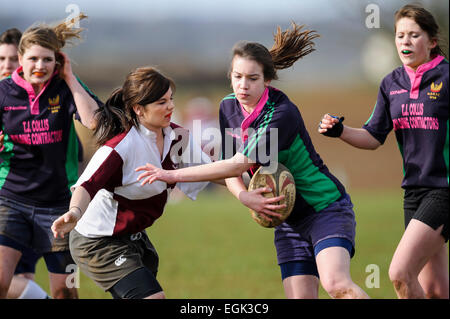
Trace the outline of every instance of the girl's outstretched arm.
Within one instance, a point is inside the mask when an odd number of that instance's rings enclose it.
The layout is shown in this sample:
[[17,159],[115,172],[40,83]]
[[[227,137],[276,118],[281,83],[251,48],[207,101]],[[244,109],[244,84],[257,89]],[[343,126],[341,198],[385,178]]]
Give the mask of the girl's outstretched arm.
[[347,126],[343,125],[339,118],[329,114],[325,114],[319,124],[318,131],[319,133],[324,134],[333,129],[337,130],[335,127],[340,125],[342,126],[338,134],[333,137],[338,137],[345,142],[355,147],[363,149],[375,150],[381,145],[379,141],[372,136],[368,131],[362,128],[354,128]]

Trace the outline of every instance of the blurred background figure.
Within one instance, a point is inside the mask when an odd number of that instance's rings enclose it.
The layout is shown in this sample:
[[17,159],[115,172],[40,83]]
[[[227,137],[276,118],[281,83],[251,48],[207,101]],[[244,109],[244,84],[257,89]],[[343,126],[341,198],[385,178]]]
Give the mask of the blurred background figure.
[[[181,116],[182,120],[181,124],[184,128],[188,129],[192,137],[193,142],[201,146],[202,150],[214,161],[218,160],[220,153],[220,135],[214,136],[214,134],[220,134],[217,111],[217,108],[209,98],[204,96],[196,96],[187,101],[183,109]],[[176,186],[170,195],[170,203],[173,204],[180,202],[182,200],[187,198]],[[209,183],[204,190],[209,191],[216,190],[222,188],[221,186],[214,183]],[[173,121],[177,124],[177,118]]]
[[219,129],[218,116],[216,110],[217,108],[208,97],[195,97],[187,102],[184,112],[184,126],[193,134],[194,142],[201,146],[203,151],[210,156],[213,161],[219,160],[220,138],[214,138],[213,134],[216,132],[220,132]]
[[[217,108],[209,98],[203,96],[199,96],[188,101],[185,107],[184,114],[184,127],[188,129],[193,136],[194,143],[200,145],[202,149],[213,161],[218,161],[220,154],[220,130],[218,120]],[[210,191],[220,189],[223,187],[214,183],[209,183],[205,189],[205,190]]]
[[17,50],[18,45],[22,34],[17,28],[12,28],[7,30],[0,35],[0,80],[1,80],[11,75],[12,73],[19,65]]

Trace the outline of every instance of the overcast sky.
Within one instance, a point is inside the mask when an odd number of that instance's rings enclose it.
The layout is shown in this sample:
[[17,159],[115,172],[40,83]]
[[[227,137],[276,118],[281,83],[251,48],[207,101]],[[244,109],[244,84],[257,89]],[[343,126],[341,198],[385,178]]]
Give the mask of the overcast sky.
[[[236,39],[249,39],[271,45],[270,32],[275,31],[276,25],[289,26],[289,22],[293,20],[298,23],[317,28],[322,37],[317,43],[318,52],[308,58],[309,64],[299,64],[296,69],[303,73],[308,65],[320,79],[324,77],[317,72],[317,66],[329,73],[332,69],[361,70],[358,54],[362,50],[373,54],[368,60],[378,59],[377,70],[381,70],[377,77],[381,77],[386,71],[380,67],[379,55],[390,56],[384,48],[380,54],[376,49],[383,48],[378,37],[374,42],[372,36],[380,32],[376,29],[368,29],[364,23],[368,13],[364,9],[371,3],[379,6],[382,18],[381,29],[392,31],[393,13],[403,5],[417,0],[127,0],[1,0],[0,17],[7,17],[0,24],[4,28],[15,26],[24,30],[33,23],[40,22],[55,23],[80,11],[88,15],[89,19],[81,24],[86,28],[85,41],[71,52],[85,56],[87,51],[99,48],[103,52],[124,54],[123,51],[156,55],[159,47],[168,55],[181,52],[200,59],[202,64],[209,58],[212,65],[216,65],[216,60],[225,61],[222,55],[229,50]],[[421,0],[425,8],[435,3],[443,5],[441,12],[448,12],[448,0]],[[183,21],[172,25],[171,19],[186,19],[207,23],[192,27],[190,21]],[[157,23],[158,28],[149,29],[132,22]],[[399,63],[394,51],[394,55],[386,69],[391,69],[390,64]],[[230,34],[228,25],[239,26]],[[333,59],[322,55],[333,53]],[[266,28],[261,27],[261,22],[266,22]],[[203,25],[207,26],[207,32],[203,32]],[[14,21],[14,17],[22,17],[18,21]],[[174,25],[183,29],[169,28]],[[123,20],[115,23],[114,18]],[[386,40],[392,45],[392,38]],[[105,23],[106,18],[113,20]],[[140,43],[145,38],[147,42]]]
[[[207,21],[237,21],[250,23],[255,23],[262,20],[271,21],[290,20],[294,17],[301,17],[307,21],[315,21],[332,20],[337,17],[346,17],[363,14],[365,6],[369,4],[376,4],[389,11],[396,9],[405,4],[414,1],[402,0],[127,0],[46,0],[2,0],[0,7],[1,15],[30,17],[34,21],[40,21],[48,17],[67,17],[70,13],[70,5],[74,4],[81,11],[92,17],[118,18],[148,21],[150,19],[155,20],[162,19],[181,18],[185,19],[189,18]],[[448,7],[448,0],[424,0],[418,1],[426,5],[438,1],[447,1]]]
[[[66,16],[65,10],[69,4],[75,4],[84,12],[90,15],[115,18],[122,17],[128,19],[132,17],[139,19],[148,19],[150,14],[156,19],[179,17],[191,17],[200,18],[205,20],[228,19],[247,21],[266,19],[271,20],[289,19],[295,13],[314,19],[329,19],[335,16],[337,11],[332,9],[340,0],[225,0],[152,0],[148,1],[142,0],[121,1],[117,0],[66,0],[62,1],[46,0],[20,0],[18,1],[2,1],[2,11],[7,12],[14,16],[21,15],[35,15],[41,18],[43,13],[47,15]],[[346,0],[351,2],[356,0]]]

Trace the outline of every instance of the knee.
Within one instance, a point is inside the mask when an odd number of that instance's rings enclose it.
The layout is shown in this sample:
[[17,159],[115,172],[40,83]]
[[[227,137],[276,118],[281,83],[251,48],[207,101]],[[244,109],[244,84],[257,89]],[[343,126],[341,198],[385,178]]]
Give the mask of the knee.
[[53,296],[51,296],[55,299],[78,299],[78,295],[77,290],[76,288],[60,287],[62,288],[55,289],[53,292]]
[[388,274],[389,274],[390,281],[394,284],[394,286],[399,288],[404,285],[407,285],[411,280],[412,276],[407,269],[407,268],[399,266],[395,264],[391,263]]
[[413,280],[414,276],[406,267],[402,267],[393,263],[391,263],[389,270],[389,277],[397,294],[405,297],[411,293],[411,288],[414,284]]
[[322,286],[325,290],[332,298],[336,299],[347,298],[351,298],[353,294],[352,285],[352,283],[345,279],[339,279],[335,277],[330,277],[328,278],[321,278],[321,282]]

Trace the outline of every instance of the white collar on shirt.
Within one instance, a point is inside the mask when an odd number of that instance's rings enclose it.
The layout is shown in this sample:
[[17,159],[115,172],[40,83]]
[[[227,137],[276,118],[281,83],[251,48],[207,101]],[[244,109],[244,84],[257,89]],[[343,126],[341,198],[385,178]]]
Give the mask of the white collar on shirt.
[[[176,138],[176,134],[173,129],[169,126],[164,128],[163,127],[164,142],[163,157],[162,156],[163,160],[169,151],[172,141]],[[153,144],[156,145],[156,134],[154,131],[147,129],[144,125],[140,124],[139,125],[139,129],[137,130],[140,135],[144,137],[144,139],[148,137]]]

